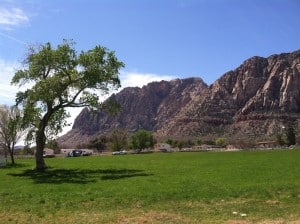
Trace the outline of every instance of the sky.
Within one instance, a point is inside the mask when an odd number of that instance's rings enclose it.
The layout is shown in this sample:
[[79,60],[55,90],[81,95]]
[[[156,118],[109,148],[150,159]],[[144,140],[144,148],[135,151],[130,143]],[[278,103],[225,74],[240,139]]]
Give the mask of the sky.
[[[0,104],[14,105],[15,95],[18,90],[18,86],[11,86],[10,82],[16,70],[20,68],[29,46],[49,42],[54,46],[61,43],[63,39],[73,39],[76,43],[77,52],[89,50],[97,45],[102,45],[115,52],[118,59],[126,64],[120,73],[122,87],[133,86],[142,86],[152,81],[169,80],[177,78],[200,77],[208,84],[212,84],[226,72],[236,68],[247,59],[253,56],[260,56],[267,57],[273,54],[295,51],[300,49],[300,0],[0,0]],[[71,123],[79,111],[72,111]]]

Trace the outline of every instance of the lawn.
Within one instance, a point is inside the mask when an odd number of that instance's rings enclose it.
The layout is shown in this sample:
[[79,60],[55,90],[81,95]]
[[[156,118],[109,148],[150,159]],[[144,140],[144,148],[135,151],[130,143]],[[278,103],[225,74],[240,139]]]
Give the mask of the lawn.
[[300,223],[300,150],[279,150],[277,151],[266,151],[175,153],[159,153],[135,155],[79,157],[75,158],[50,158],[46,160],[47,164],[53,168],[44,173],[38,173],[32,169],[34,165],[34,159],[19,159],[16,167],[0,168],[0,223],[260,223]]

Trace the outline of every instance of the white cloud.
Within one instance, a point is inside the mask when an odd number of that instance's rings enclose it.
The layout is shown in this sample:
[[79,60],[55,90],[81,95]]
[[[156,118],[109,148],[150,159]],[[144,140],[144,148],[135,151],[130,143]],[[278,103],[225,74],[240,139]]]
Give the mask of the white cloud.
[[176,77],[169,75],[163,75],[150,73],[146,73],[128,72],[122,72],[120,75],[121,83],[122,87],[141,87],[151,82],[164,80],[168,81],[176,78]]
[[16,70],[19,66],[17,63],[12,62],[8,62],[0,59],[0,100],[1,104],[13,105],[15,102],[15,96],[18,91],[18,88],[19,87],[10,85],[11,80]]
[[4,8],[0,8],[0,25],[1,25],[6,29],[10,29],[15,26],[19,26],[19,25],[28,23],[29,22],[29,18],[22,9],[18,8],[9,8],[11,9]]

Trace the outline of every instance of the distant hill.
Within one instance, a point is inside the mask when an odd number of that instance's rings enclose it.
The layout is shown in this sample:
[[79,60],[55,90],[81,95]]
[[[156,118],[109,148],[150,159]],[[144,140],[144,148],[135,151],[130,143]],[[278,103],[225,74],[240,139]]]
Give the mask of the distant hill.
[[283,127],[292,125],[296,130],[300,131],[300,50],[290,53],[283,53],[265,58],[255,56],[245,61],[237,68],[226,73],[209,86],[200,78],[179,79],[168,81],[153,82],[141,88],[133,87],[126,88],[110,97],[118,102],[123,110],[116,116],[107,115],[104,111],[94,115],[84,108],[75,121],[71,131],[59,139],[59,143],[67,146],[74,147],[79,144],[87,143],[93,137],[110,132],[113,128],[123,128],[131,132],[141,129],[154,131],[158,138],[169,137],[195,137],[222,136],[237,140],[243,139],[258,140],[272,138],[281,131]]

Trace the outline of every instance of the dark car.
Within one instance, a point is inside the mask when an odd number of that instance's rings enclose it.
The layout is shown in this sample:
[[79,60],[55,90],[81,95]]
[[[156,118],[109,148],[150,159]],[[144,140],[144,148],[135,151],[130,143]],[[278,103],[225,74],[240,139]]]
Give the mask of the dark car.
[[82,156],[82,150],[72,150],[69,154],[70,157],[77,157]]

